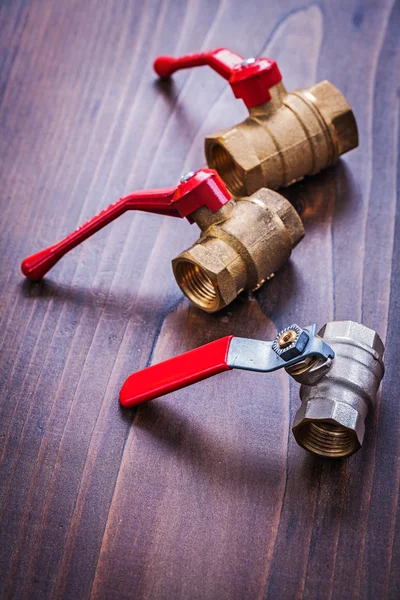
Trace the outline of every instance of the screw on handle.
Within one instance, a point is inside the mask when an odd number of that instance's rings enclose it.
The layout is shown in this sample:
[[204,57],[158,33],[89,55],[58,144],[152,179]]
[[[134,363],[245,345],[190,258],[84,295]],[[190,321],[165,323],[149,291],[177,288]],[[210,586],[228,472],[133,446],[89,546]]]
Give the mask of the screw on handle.
[[232,199],[224,183],[214,170],[208,169],[202,169],[195,172],[192,176],[173,188],[138,191],[120,199],[71,233],[61,241],[24,259],[21,265],[22,272],[29,280],[39,280],[68,252],[92,235],[107,225],[128,210],[136,210],[177,217],[187,217],[191,223],[190,214],[202,206],[207,206],[213,213]]
[[187,55],[176,58],[169,56],[160,56],[154,62],[154,69],[161,78],[169,77],[178,70],[199,66],[208,65],[228,81],[236,98],[242,99],[248,108],[250,108],[269,101],[271,97],[269,89],[281,81],[282,77],[276,62],[267,58],[248,59],[244,61],[243,57],[225,48],[220,48],[210,51]]
[[177,390],[210,377],[214,375],[231,369],[227,362],[229,347],[233,336],[227,336],[166,361],[159,363],[132,374],[128,377],[120,391],[120,401],[121,405],[128,408],[144,403],[157,397]]

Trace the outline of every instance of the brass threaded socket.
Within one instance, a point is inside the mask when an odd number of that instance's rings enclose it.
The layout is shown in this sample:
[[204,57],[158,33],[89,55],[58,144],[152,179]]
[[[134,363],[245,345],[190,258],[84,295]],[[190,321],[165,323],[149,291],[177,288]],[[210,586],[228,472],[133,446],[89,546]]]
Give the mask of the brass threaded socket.
[[205,152],[208,165],[217,170],[231,192],[236,196],[250,195],[262,187],[276,189],[289,185],[305,176],[317,173],[322,169],[335,163],[340,155],[358,146],[358,135],[356,122],[352,110],[342,93],[328,81],[323,81],[308,89],[287,93],[282,83],[275,85],[271,90],[271,101],[250,109],[249,117],[236,126],[207,136],[205,140]]
[[314,420],[305,424],[298,433],[297,438],[297,442],[305,449],[313,453],[324,457],[339,458],[343,458],[351,455],[359,449],[360,445],[355,432],[348,428],[335,423],[321,420],[320,421]]
[[218,288],[215,283],[207,272],[196,264],[192,262],[182,260],[177,265],[175,274],[180,286],[183,288],[186,295],[190,300],[205,310],[212,312],[220,307],[221,300]]

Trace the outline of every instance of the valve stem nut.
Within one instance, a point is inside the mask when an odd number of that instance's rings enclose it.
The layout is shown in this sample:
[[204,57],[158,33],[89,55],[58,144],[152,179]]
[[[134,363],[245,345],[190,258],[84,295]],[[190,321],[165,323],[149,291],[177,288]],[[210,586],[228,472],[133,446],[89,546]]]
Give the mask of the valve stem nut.
[[246,67],[250,65],[255,63],[256,61],[257,60],[253,57],[250,57],[242,61],[241,65],[242,67]]
[[301,328],[297,324],[293,324],[280,332],[273,342],[272,348],[283,360],[288,361],[301,355],[306,347],[309,340],[309,336],[307,332]]
[[184,183],[194,176],[195,172],[195,171],[190,170],[192,171],[185,172],[180,178],[180,183]]

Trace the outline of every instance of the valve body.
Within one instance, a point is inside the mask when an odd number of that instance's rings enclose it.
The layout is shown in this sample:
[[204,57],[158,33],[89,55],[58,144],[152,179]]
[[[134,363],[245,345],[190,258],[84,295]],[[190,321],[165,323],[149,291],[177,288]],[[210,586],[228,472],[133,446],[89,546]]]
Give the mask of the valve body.
[[358,135],[356,122],[352,110],[342,93],[328,81],[323,81],[308,89],[288,93],[281,81],[270,88],[271,101],[249,108],[249,118],[236,126],[207,136],[205,142],[205,151],[208,165],[218,171],[231,193],[236,196],[250,195],[262,187],[277,189],[291,184],[307,175],[315,174],[324,168],[334,164],[340,155],[358,146]]
[[377,333],[364,325],[350,321],[328,322],[318,333],[335,352],[334,360],[323,363],[318,363],[303,372],[296,374],[297,367],[287,371],[301,384],[300,393],[302,404],[296,415],[292,429],[295,439],[299,445],[317,455],[334,458],[343,458],[351,455],[361,447],[365,431],[365,420],[369,410],[373,408],[380,383],[384,373],[383,357],[384,345]]
[[232,302],[242,290],[256,290],[289,259],[292,249],[304,236],[304,229],[300,218],[291,204],[282,195],[267,189],[261,189],[252,195],[226,205],[213,214],[205,206],[192,213],[191,218],[198,224],[202,231],[200,239],[190,248],[173,260],[173,268],[175,277],[184,294],[199,307],[208,312],[215,312]]

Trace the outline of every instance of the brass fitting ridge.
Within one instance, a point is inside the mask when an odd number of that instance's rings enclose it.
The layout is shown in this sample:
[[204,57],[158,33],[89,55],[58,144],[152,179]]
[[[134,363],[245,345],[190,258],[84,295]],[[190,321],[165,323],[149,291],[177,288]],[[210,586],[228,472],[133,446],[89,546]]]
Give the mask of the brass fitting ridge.
[[205,152],[208,165],[219,173],[234,196],[250,195],[262,187],[274,189],[289,185],[307,175],[315,174],[324,168],[334,164],[342,154],[358,146],[358,135],[356,122],[352,110],[342,93],[331,82],[323,81],[305,90],[287,92],[281,80],[281,75],[275,62],[265,58],[244,60],[238,55],[225,49],[220,49],[205,53],[201,53],[180,58],[160,57],[154,63],[155,70],[161,77],[169,76],[178,69],[205,64],[209,65],[228,80],[236,97],[243,99],[249,110],[249,117],[239,124],[207,136],[205,140]]
[[304,230],[300,217],[290,203],[278,193],[263,188],[249,197],[234,201],[222,180],[214,170],[201,169],[183,176],[179,185],[171,188],[138,191],[120,199],[59,242],[26,258],[22,263],[21,268],[24,275],[31,280],[41,279],[66,253],[128,210],[137,210],[176,217],[186,217],[190,223],[196,222],[202,231],[200,240],[173,261],[173,268],[176,280],[182,291],[195,305],[208,312],[214,312],[232,302],[241,291],[257,289],[287,261],[293,248],[303,238]]

